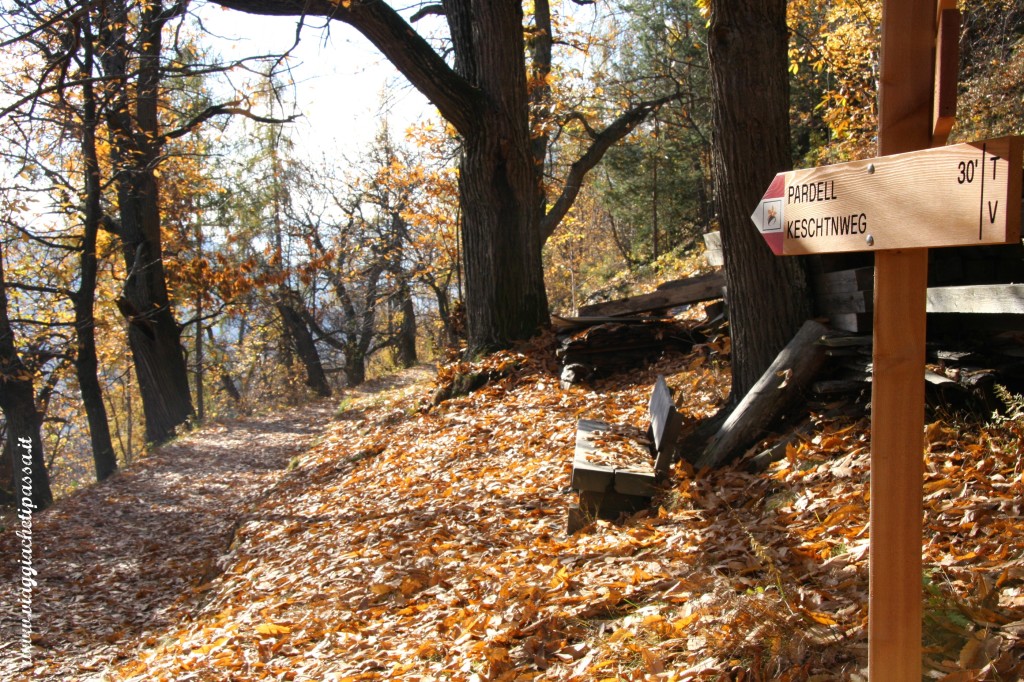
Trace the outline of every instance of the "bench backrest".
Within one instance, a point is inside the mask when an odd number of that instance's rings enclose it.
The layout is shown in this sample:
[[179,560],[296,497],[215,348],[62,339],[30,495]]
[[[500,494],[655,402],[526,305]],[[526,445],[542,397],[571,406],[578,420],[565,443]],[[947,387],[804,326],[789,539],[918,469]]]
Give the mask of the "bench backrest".
[[653,442],[656,455],[655,472],[659,474],[667,473],[673,459],[676,444],[680,434],[682,420],[676,409],[671,394],[663,375],[658,375],[649,404],[649,414],[651,422],[650,435]]

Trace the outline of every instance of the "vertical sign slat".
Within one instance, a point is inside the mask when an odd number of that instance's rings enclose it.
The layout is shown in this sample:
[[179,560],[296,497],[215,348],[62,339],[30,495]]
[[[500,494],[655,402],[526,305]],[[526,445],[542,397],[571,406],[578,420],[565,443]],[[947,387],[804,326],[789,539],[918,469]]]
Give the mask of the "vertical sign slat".
[[[874,682],[922,680],[922,549],[924,384],[921,378],[925,357],[926,298],[928,253],[926,249],[876,252],[873,374],[869,578],[869,678]],[[879,156],[928,148],[932,138],[932,109],[934,85],[934,39],[936,32],[936,6],[934,0],[884,0],[879,101]]]

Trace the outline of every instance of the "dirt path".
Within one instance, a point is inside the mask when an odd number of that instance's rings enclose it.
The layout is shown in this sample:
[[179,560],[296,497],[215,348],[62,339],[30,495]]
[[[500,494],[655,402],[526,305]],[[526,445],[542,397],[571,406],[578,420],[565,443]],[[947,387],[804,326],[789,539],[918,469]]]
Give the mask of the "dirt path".
[[105,483],[82,490],[33,518],[34,569],[38,570],[38,584],[33,593],[34,669],[24,670],[18,656],[22,632],[18,588],[20,543],[10,527],[0,534],[0,679],[70,680],[87,679],[115,659],[123,640],[144,640],[184,615],[219,569],[216,560],[228,550],[236,528],[252,505],[271,490],[294,456],[308,448],[331,420],[333,403],[317,403],[274,415],[209,425],[165,447]]

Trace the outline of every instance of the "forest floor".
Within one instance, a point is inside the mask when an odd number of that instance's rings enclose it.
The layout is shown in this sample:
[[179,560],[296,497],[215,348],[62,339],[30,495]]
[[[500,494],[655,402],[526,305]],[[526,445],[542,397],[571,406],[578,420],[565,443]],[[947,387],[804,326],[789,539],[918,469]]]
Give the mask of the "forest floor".
[[[346,395],[336,410],[323,403],[262,419],[211,425],[179,439],[107,482],[77,493],[36,517],[36,639],[32,669],[19,670],[14,656],[19,624],[6,608],[0,616],[0,678],[50,680],[692,680],[864,680],[867,653],[868,419],[812,416],[814,428],[765,474],[746,473],[741,465],[696,473],[681,462],[653,508],[619,523],[598,521],[572,536],[565,533],[575,422],[581,416],[643,427],[648,395],[658,373],[665,375],[689,424],[708,416],[726,399],[728,339],[718,338],[635,372],[564,389],[559,384],[550,338],[484,359],[477,368],[505,375],[470,395],[431,405],[433,388],[467,366],[415,370]],[[925,658],[928,680],[1019,680],[1024,674],[1024,419],[984,425],[931,415],[926,435]],[[12,595],[13,567],[0,567],[0,600]],[[12,556],[16,541],[11,529],[0,534],[0,554]]]

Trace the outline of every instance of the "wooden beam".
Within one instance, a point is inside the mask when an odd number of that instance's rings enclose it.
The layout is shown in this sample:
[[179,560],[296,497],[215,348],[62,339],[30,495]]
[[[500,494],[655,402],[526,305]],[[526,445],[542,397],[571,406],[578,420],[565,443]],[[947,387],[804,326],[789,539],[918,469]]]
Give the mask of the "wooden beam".
[[863,313],[870,312],[873,308],[873,289],[844,293],[828,294],[815,297],[816,312],[821,315],[829,316],[850,313]]
[[779,354],[774,361],[736,407],[694,463],[696,468],[717,467],[727,462],[762,434],[768,426],[802,397],[825,363],[826,359],[825,348],[819,341],[828,333],[828,329],[814,320],[808,320]]
[[720,271],[708,274],[664,284],[654,292],[603,303],[581,306],[578,311],[579,317],[625,315],[674,307],[696,302],[711,300],[722,297],[722,289],[725,285],[725,277]]
[[929,288],[927,292],[927,312],[932,313],[1010,314],[1024,314],[1024,284],[996,284]]
[[[869,678],[874,682],[919,682],[922,677],[922,545],[924,385],[920,380],[925,360],[927,249],[876,252],[872,405],[872,427],[869,576]],[[935,0],[884,0],[879,98],[879,155],[886,155],[928,148],[932,141],[933,66],[936,13]]]
[[925,362],[925,294],[927,278],[927,254],[916,251],[876,253],[876,292],[874,322],[871,453],[869,635],[869,680],[916,682],[921,679],[922,595],[922,515],[924,388],[921,376]]
[[960,10],[954,9],[940,9],[935,50],[935,67],[932,136],[932,146],[939,146],[945,143],[954,124],[956,115],[959,68],[959,44],[961,20]]

